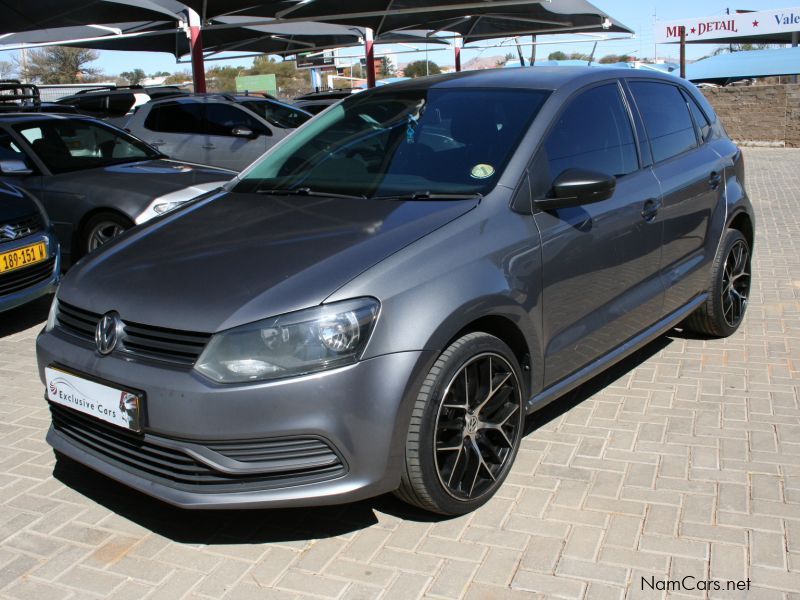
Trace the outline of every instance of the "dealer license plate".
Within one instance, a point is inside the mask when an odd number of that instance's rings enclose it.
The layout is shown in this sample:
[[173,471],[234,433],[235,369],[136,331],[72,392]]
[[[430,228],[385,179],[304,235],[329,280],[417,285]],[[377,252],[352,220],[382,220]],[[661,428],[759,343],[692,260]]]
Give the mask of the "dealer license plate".
[[101,384],[54,367],[46,367],[45,371],[48,399],[52,402],[86,414],[120,427],[135,431],[141,431],[142,398],[141,394]]
[[0,253],[0,273],[18,269],[47,260],[47,248],[45,242],[40,242],[35,244],[27,246],[11,251]]

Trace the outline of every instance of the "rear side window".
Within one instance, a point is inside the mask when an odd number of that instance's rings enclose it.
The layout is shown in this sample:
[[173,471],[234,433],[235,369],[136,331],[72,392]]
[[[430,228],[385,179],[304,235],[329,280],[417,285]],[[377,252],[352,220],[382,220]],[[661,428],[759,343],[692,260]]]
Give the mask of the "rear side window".
[[687,94],[685,94],[687,98],[687,102],[696,126],[699,139],[704,142],[708,140],[711,132],[711,125],[708,119],[695,101]]
[[651,144],[654,161],[659,162],[680,154],[697,146],[694,126],[689,113],[689,109],[678,87],[670,84],[644,81],[631,81],[629,86],[641,113]]
[[109,95],[108,115],[112,116],[124,116],[131,110],[136,100],[133,93],[124,93],[122,94],[113,94]]
[[106,104],[107,96],[98,95],[96,96],[90,96],[80,97],[77,101],[78,108],[86,112],[98,114],[104,114],[106,110]]
[[180,104],[176,103],[152,107],[145,121],[145,127],[152,131],[170,133],[201,134],[205,132],[203,116],[203,105],[199,103],[192,103]]
[[612,83],[592,88],[576,97],[561,115],[548,136],[545,146],[552,180],[568,169],[575,168],[601,172],[608,175],[623,176],[638,169],[638,160],[633,132],[628,112],[622,101],[617,83]]

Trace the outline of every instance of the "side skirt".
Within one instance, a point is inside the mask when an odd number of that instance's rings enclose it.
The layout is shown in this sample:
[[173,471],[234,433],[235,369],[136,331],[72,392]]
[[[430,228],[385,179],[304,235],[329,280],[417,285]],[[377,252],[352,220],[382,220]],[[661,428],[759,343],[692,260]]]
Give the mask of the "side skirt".
[[584,383],[596,375],[628,356],[648,343],[668,331],[687,317],[706,301],[708,294],[703,293],[642,332],[603,356],[567,377],[547,388],[528,400],[526,408],[527,415],[531,413]]

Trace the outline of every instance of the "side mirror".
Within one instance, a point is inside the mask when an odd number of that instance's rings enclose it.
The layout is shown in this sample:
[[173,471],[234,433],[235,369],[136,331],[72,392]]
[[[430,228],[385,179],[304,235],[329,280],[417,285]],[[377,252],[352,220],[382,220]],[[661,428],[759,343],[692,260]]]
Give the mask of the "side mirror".
[[536,200],[536,205],[545,210],[572,207],[597,202],[610,198],[614,193],[616,182],[615,176],[593,171],[581,169],[567,169],[558,176],[553,183],[553,197]]
[[33,174],[33,171],[24,161],[15,159],[8,159],[6,160],[0,160],[0,173],[7,175],[29,175]]
[[232,129],[232,135],[236,137],[241,137],[250,139],[254,139],[258,137],[258,134],[248,127],[238,126]]

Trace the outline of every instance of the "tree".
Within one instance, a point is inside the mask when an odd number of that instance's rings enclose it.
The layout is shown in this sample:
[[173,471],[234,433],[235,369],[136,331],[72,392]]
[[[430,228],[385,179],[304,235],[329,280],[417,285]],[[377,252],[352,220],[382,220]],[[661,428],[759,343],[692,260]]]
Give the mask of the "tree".
[[310,76],[306,69],[296,69],[296,61],[277,61],[274,57],[260,56],[255,58],[252,67],[245,73],[250,75],[273,74],[276,76],[276,82],[279,94],[283,96],[293,97],[301,93],[308,92],[310,85]]
[[169,72],[165,71],[157,71],[159,72],[152,73],[149,77],[151,78],[166,77],[170,77],[171,75]]
[[440,67],[433,61],[418,60],[410,63],[404,68],[404,75],[411,78],[438,74],[442,73]]
[[185,70],[183,71],[174,73],[168,76],[164,83],[168,85],[172,85],[177,84],[188,82],[192,80],[190,73]]
[[128,81],[129,85],[139,85],[142,80],[146,78],[145,72],[140,68],[137,68],[133,70],[120,73],[120,77]]
[[576,53],[571,53],[567,55],[566,59],[571,60],[575,60],[588,61],[592,59],[590,55],[582,53]]
[[604,56],[598,60],[598,63],[605,64],[611,64],[618,63],[629,62],[637,58],[626,54],[620,55],[613,54],[609,54]]
[[395,74],[396,70],[390,58],[385,56],[380,58],[380,75],[383,77],[390,77]]
[[556,51],[551,53],[548,55],[548,60],[566,60],[567,56],[564,52],[560,51]]
[[8,61],[0,61],[0,79],[8,79],[12,77],[15,72],[15,68],[13,63]]
[[206,71],[206,75],[209,91],[224,92],[236,92],[236,78],[240,73],[241,67],[224,66],[222,67],[214,67]]
[[54,46],[46,48],[28,50],[26,64],[19,69],[24,79],[44,84],[73,83],[90,82],[97,81],[100,71],[94,68],[90,68],[88,64],[97,59],[99,55],[95,50]]

